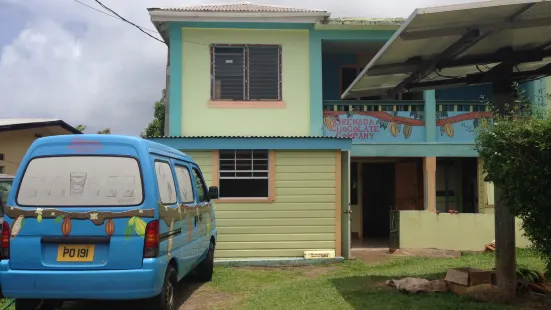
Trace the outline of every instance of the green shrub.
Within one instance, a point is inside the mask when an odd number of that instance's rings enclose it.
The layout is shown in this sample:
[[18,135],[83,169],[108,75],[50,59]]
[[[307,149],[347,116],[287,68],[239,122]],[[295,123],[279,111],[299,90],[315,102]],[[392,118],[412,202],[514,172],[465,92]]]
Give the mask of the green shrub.
[[476,141],[476,149],[484,163],[484,169],[487,174],[486,181],[492,182],[500,189],[501,197],[513,214],[521,219],[525,234],[532,243],[533,248],[538,252],[547,263],[547,273],[551,272],[551,117],[542,117],[541,108],[532,106],[528,111],[519,109],[519,103],[523,103],[527,100],[521,96],[519,100],[506,108],[507,112],[505,116],[494,116],[493,124],[479,129]]

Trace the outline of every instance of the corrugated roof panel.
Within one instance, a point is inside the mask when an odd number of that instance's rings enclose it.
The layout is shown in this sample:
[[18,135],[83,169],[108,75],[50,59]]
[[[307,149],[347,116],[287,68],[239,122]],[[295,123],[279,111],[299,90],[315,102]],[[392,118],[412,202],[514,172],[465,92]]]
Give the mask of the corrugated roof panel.
[[278,13],[296,13],[315,12],[324,13],[324,10],[318,10],[294,8],[282,6],[256,4],[249,2],[240,2],[232,4],[212,4],[190,5],[178,7],[170,7],[160,8],[157,10],[170,11],[195,12],[235,12],[244,13],[248,12],[255,13],[263,12]]
[[222,138],[231,139],[323,139],[344,140],[349,140],[349,138],[338,137],[318,136],[146,136],[142,138],[149,139],[218,139]]

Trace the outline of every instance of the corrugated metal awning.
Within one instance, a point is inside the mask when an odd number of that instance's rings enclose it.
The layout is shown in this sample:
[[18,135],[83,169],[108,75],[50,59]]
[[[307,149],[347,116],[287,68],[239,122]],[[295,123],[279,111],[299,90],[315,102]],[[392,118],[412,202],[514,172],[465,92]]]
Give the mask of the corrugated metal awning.
[[352,139],[348,138],[316,136],[165,136],[163,137],[143,137],[146,139],[169,146],[176,149],[185,150],[209,150],[232,149],[262,149],[285,150],[350,150],[352,147]]
[[551,71],[551,0],[501,0],[419,9],[415,10],[402,26],[375,56],[345,92],[341,98],[375,95],[412,90],[434,89],[443,86],[489,83],[487,72],[504,61],[511,61],[516,64],[513,76],[514,80],[530,80],[548,75]]

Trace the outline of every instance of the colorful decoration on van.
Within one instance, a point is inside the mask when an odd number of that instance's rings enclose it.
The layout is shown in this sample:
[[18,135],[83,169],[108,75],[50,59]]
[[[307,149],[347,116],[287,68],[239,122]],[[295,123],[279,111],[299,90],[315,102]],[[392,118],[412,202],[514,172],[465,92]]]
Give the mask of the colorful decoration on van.
[[[176,207],[173,207],[169,205],[165,205],[159,202],[158,206],[160,217],[169,228],[168,249],[168,253],[169,257],[172,249],[173,239],[174,234],[170,233],[175,231],[175,226],[178,222],[182,222],[185,220],[187,223],[187,229],[188,241],[192,242],[193,226],[194,218],[197,216],[199,222],[200,232],[201,235],[207,234],[210,230],[202,227],[203,220],[202,218],[204,213],[208,214],[208,218],[210,218],[210,204],[208,203],[204,206],[196,207],[195,205],[181,204]],[[185,228],[183,223],[180,229]]]
[[108,219],[105,225],[105,231],[108,236],[112,236],[114,232],[115,228],[114,223],[112,219]]
[[62,229],[62,233],[64,236],[68,236],[70,233],[71,232],[72,226],[71,222],[70,217],[66,216],[63,217]]
[[400,137],[404,140],[421,141],[424,139],[424,130],[425,124],[423,111],[324,111],[324,135],[329,136],[351,138],[357,140],[380,142],[385,141],[394,141]]
[[14,222],[12,226],[11,233],[11,239],[13,239],[18,235],[24,224],[25,219],[23,215],[19,215]]
[[125,228],[125,233],[124,233],[126,241],[134,232],[138,235],[143,238],[145,237],[146,223],[140,218],[136,216],[132,216],[129,220]]
[[107,220],[107,224],[105,228],[107,235],[113,235],[115,227],[112,219],[130,218],[129,223],[133,223],[132,229],[136,229],[137,218],[141,221],[137,229],[141,229],[141,222],[146,223],[140,218],[153,218],[155,214],[155,209],[139,209],[120,212],[89,211],[85,212],[66,211],[50,208],[37,208],[34,210],[27,210],[10,206],[6,206],[5,211],[5,215],[16,219],[12,225],[11,238],[15,238],[23,227],[26,219],[31,218],[35,218],[39,224],[44,219],[54,219],[54,223],[61,223],[61,231],[64,236],[70,235],[72,228],[72,220],[88,220],[98,226],[103,225]]

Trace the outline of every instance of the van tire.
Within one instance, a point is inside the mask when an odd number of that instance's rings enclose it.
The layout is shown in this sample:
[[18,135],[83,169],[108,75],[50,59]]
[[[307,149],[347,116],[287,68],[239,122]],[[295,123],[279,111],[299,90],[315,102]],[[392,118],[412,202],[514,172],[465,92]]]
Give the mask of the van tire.
[[62,302],[50,300],[30,299],[15,299],[15,310],[52,310],[61,309]]
[[150,300],[148,309],[155,310],[175,310],[178,308],[177,301],[178,301],[177,294],[177,288],[178,282],[177,277],[177,273],[175,269],[172,265],[169,265],[166,270],[165,277],[162,289],[160,294],[154,297]]
[[207,255],[205,259],[197,266],[196,271],[196,279],[201,282],[209,282],[212,280],[213,274],[214,264],[214,260],[215,244],[211,241],[209,245],[209,247]]

